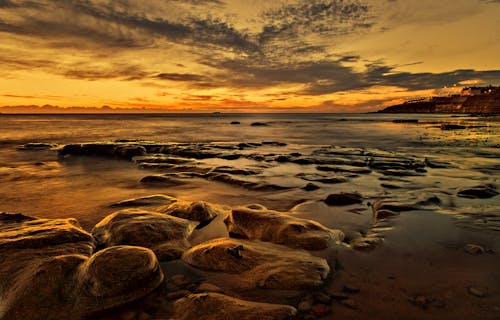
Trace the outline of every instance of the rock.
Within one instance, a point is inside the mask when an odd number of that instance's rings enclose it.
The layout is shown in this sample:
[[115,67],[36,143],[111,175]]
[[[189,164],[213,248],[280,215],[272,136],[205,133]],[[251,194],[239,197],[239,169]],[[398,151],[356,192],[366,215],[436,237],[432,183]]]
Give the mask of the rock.
[[213,172],[221,173],[225,173],[237,175],[246,175],[244,176],[255,175],[259,173],[259,172],[254,170],[238,169],[231,167],[225,166],[221,166],[214,169]]
[[467,128],[465,127],[467,126],[452,124],[443,124],[440,126],[441,130],[459,130]]
[[496,190],[496,186],[489,184],[490,185],[478,186],[470,188],[462,189],[456,194],[460,197],[475,199],[482,199],[491,198],[496,196],[499,194]]
[[167,294],[167,299],[170,300],[176,300],[184,297],[191,294],[192,293],[188,290],[180,290],[172,292],[171,292]]
[[187,239],[198,223],[196,223],[183,219],[159,213],[136,209],[126,209],[110,214],[102,220],[93,228],[92,233],[97,241],[99,246],[107,247],[117,245],[131,245],[144,247],[152,249],[160,260],[170,260],[179,258],[184,250],[191,246]]
[[203,282],[197,287],[196,291],[199,292],[210,292],[221,293],[225,292],[221,288],[217,286],[207,282]]
[[340,304],[354,310],[358,309],[358,307],[356,301],[352,299],[342,299],[344,300],[340,300]]
[[254,122],[250,124],[252,125],[250,126],[268,126],[268,125],[267,123],[259,122]]
[[237,125],[241,124],[240,121],[233,121],[229,124],[233,125]]
[[157,206],[170,204],[178,200],[177,199],[168,195],[158,194],[155,195],[146,196],[130,199],[124,200],[110,205],[110,207],[136,207],[153,206]]
[[319,171],[332,172],[350,173],[359,174],[367,174],[371,173],[371,170],[367,168],[363,168],[351,166],[340,166],[324,165],[320,165],[315,168]]
[[381,219],[386,218],[397,215],[401,212],[405,211],[409,211],[421,209],[417,204],[399,203],[394,201],[382,200],[378,200],[372,204],[373,217],[376,219]]
[[127,159],[129,160],[136,156],[141,156],[147,153],[146,149],[142,146],[135,143],[116,143],[96,143],[74,144],[65,145],[64,147],[59,150],[59,156],[64,157],[69,155],[78,156],[92,156],[111,157]]
[[297,310],[291,306],[274,304],[262,303],[246,301],[227,296],[217,293],[202,293],[198,294],[191,294],[174,302],[173,307],[173,314],[172,319],[181,320],[189,320],[196,319],[213,320],[228,319],[251,320],[261,319],[262,320],[278,320],[291,319],[296,315]]
[[260,204],[250,204],[245,206],[246,207],[253,210],[266,210],[268,209],[264,206]]
[[330,229],[314,221],[295,217],[286,213],[279,212],[271,210],[254,210],[243,207],[234,208],[226,221],[230,234],[248,239],[266,241],[284,245],[295,248],[300,248],[308,250],[320,250],[325,249],[343,240],[344,234],[339,230]]
[[331,308],[327,305],[323,304],[314,304],[311,311],[313,315],[320,317],[326,316],[332,312]]
[[160,184],[163,186],[177,186],[185,184],[186,182],[180,179],[178,179],[168,175],[152,175],[144,177],[140,181],[141,183],[148,184]]
[[417,119],[397,119],[393,120],[393,123],[417,123],[420,121]]
[[488,294],[488,288],[484,287],[474,286],[469,286],[468,289],[469,294],[481,298],[486,297]]
[[229,174],[212,172],[205,175],[204,177],[210,180],[216,181],[228,184],[235,186],[239,186],[250,190],[257,191],[272,191],[285,190],[290,189],[289,187],[281,186],[273,184],[269,184],[260,182],[256,182],[245,180],[235,178]]
[[[294,290],[320,287],[330,272],[330,268],[325,259],[314,256],[305,251],[295,250],[271,243],[233,239],[215,239],[192,247],[183,254],[182,259],[185,263],[203,270],[221,272],[231,274],[237,274],[246,285],[251,288],[290,289]],[[236,250],[238,254],[234,254]]]
[[132,159],[135,163],[140,164],[144,163],[151,164],[163,164],[178,165],[192,163],[196,161],[193,161],[195,160],[176,157],[167,156],[163,154],[151,154],[153,155],[137,156]]
[[331,301],[331,297],[328,295],[322,292],[318,292],[314,294],[314,300],[317,302],[325,304],[329,303]]
[[343,292],[348,293],[358,293],[360,292],[360,288],[355,285],[347,283],[348,284],[344,284],[342,288]]
[[355,192],[357,193],[345,193],[331,194],[324,200],[327,205],[334,206],[340,206],[363,203],[362,202],[363,198],[360,193]]
[[348,179],[344,177],[331,177],[323,175],[311,173],[300,173],[295,176],[297,177],[304,180],[308,181],[319,182],[327,184],[334,184],[343,183],[348,181]]
[[318,189],[320,189],[320,187],[313,183],[307,183],[307,185],[302,188],[301,189],[305,191],[314,191]]
[[222,209],[215,205],[207,202],[201,201],[178,201],[169,205],[158,210],[159,212],[163,213],[180,218],[201,222],[204,226],[214,219],[217,215],[222,213]]
[[366,237],[360,237],[353,240],[348,244],[354,249],[357,250],[368,250],[372,249],[383,241],[379,238],[374,236],[368,236]]
[[59,145],[56,144],[39,142],[30,142],[32,143],[27,143],[23,145],[17,147],[18,150],[29,151],[44,150],[48,150],[54,148],[55,148]]
[[466,252],[470,254],[476,255],[485,253],[485,249],[482,247],[478,245],[472,244],[468,244],[464,246],[465,253]]
[[4,320],[27,319],[76,319],[87,318],[100,311],[116,307],[143,297],[157,287],[164,279],[157,260],[152,251],[144,248],[126,246],[112,247],[91,255],[94,248],[94,241],[91,235],[83,230],[75,219],[38,219],[17,214],[0,214],[0,289],[1,303],[0,316]]
[[307,295],[301,300],[297,306],[297,310],[301,312],[307,312],[311,310],[313,306],[314,302],[313,298],[311,295]]
[[412,302],[416,305],[423,309],[426,309],[428,306],[430,302],[430,300],[426,297],[422,295],[420,295],[411,299]]

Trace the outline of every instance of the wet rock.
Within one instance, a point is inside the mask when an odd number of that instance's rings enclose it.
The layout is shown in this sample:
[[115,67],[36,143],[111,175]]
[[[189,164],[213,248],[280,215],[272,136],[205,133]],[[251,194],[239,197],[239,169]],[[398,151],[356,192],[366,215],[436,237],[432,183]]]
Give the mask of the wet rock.
[[291,247],[309,250],[321,250],[327,248],[344,239],[344,234],[339,230],[330,229],[314,221],[298,218],[285,213],[269,210],[254,210],[243,207],[233,209],[226,222],[229,231],[231,235],[254,240],[258,240],[271,242],[285,245]]
[[0,214],[0,293],[2,300],[0,311],[1,318],[6,320],[23,319],[82,319],[100,311],[118,306],[143,297],[157,287],[163,281],[163,275],[153,252],[144,248],[123,246],[109,248],[91,256],[94,246],[94,241],[91,235],[83,230],[75,219],[39,219],[18,215]]
[[160,174],[158,175],[152,175],[146,176],[140,180],[141,183],[148,184],[160,184],[163,186],[177,186],[185,184],[187,182],[180,179],[175,178],[169,175],[166,175]]
[[465,127],[467,126],[452,124],[443,124],[440,126],[441,130],[459,130],[467,128]]
[[289,187],[282,186],[260,182],[256,182],[234,178],[234,177],[228,174],[222,173],[217,173],[213,172],[215,173],[210,173],[204,176],[209,180],[216,181],[236,186],[239,186],[250,190],[257,191],[274,191],[290,189]]
[[320,189],[320,187],[313,183],[307,183],[307,185],[302,188],[301,189],[305,191],[314,191],[318,189]]
[[260,204],[251,204],[244,206],[250,209],[257,210],[266,210],[268,209],[264,206]]
[[[330,272],[330,268],[324,259],[313,256],[305,251],[294,250],[283,246],[265,242],[234,239],[216,239],[191,248],[183,254],[182,259],[185,263],[200,269],[239,275],[249,288],[292,289],[303,289],[320,287]],[[238,252],[237,256],[234,251]]]
[[268,124],[263,122],[255,122],[251,123],[251,126],[268,126]]
[[485,253],[485,249],[481,246],[473,244],[468,244],[464,246],[465,253],[466,252],[470,254],[475,255],[476,255]]
[[449,168],[453,166],[451,163],[442,161],[434,160],[433,160],[427,158],[425,159],[425,163],[428,167],[433,168]]
[[241,124],[240,121],[233,121],[229,124],[233,125],[237,125]]
[[295,176],[297,177],[307,181],[319,182],[327,184],[334,184],[343,183],[349,181],[346,177],[339,177],[341,176],[335,177],[331,177],[323,175],[317,174],[300,173]]
[[84,144],[72,144],[66,145],[59,150],[59,156],[64,157],[69,155],[78,156],[92,156],[111,157],[127,159],[129,160],[136,156],[142,156],[147,153],[146,149],[142,146],[137,144],[121,143],[86,143]]
[[30,142],[32,143],[27,143],[23,145],[17,147],[18,150],[28,151],[47,150],[54,148],[58,146],[57,144],[48,143],[38,142]]
[[381,187],[388,189],[401,189],[402,187],[402,186],[391,184],[385,183],[381,183]]
[[357,310],[358,308],[356,301],[352,299],[342,299],[344,300],[340,300],[340,304],[354,310]]
[[196,221],[200,222],[205,225],[214,219],[217,215],[222,213],[222,209],[220,207],[210,203],[202,201],[178,201],[158,210],[159,212],[163,213],[180,218]]
[[173,319],[184,320],[200,319],[209,320],[231,319],[248,320],[254,320],[258,319],[267,320],[278,320],[291,319],[296,315],[297,310],[291,306],[274,304],[251,302],[238,299],[217,293],[201,293],[199,294],[192,294],[185,297],[174,302],[173,307]]
[[347,283],[348,284],[344,284],[342,288],[343,292],[348,293],[358,293],[360,292],[360,288],[357,286],[353,284]]
[[469,286],[468,289],[469,294],[481,298],[486,297],[488,294],[488,288],[484,287],[474,286]]
[[179,290],[171,292],[170,291],[167,295],[167,299],[170,300],[176,300],[184,297],[191,294],[192,293],[188,290],[184,290],[186,289],[182,290]]
[[226,155],[221,155],[219,158],[227,160],[236,160],[242,157],[242,155],[240,154],[230,154]]
[[144,247],[152,249],[160,260],[170,260],[178,258],[191,245],[187,239],[197,225],[198,224],[187,220],[164,214],[137,209],[126,209],[110,214],[102,220],[93,228],[92,232],[99,246],[106,247],[117,245],[131,245]]
[[311,313],[316,316],[321,317],[329,315],[332,311],[330,306],[323,304],[314,304],[312,308]]
[[397,202],[388,200],[378,200],[372,204],[373,217],[376,219],[381,219],[386,218],[397,215],[401,212],[406,211],[418,210],[420,207],[414,204],[402,203]]
[[311,310],[313,306],[314,302],[312,295],[306,295],[299,303],[297,306],[297,310],[301,312],[307,312]]
[[331,301],[331,297],[328,295],[322,292],[316,292],[314,295],[314,299],[315,301],[320,303],[327,304]]
[[339,166],[325,165],[321,165],[316,167],[317,171],[334,172],[352,173],[357,174],[367,174],[371,173],[371,170],[366,168],[355,167],[347,166]]
[[239,175],[255,175],[261,173],[255,170],[241,169],[225,166],[221,166],[214,169],[213,168],[213,172],[221,173],[225,173]]
[[159,194],[154,194],[156,195],[145,196],[121,201],[114,204],[110,205],[110,207],[136,207],[153,206],[157,206],[170,204],[178,200],[173,197],[167,195]]
[[327,205],[334,206],[342,206],[356,204],[362,203],[363,199],[362,195],[356,192],[352,193],[346,193],[330,194],[324,201]]
[[364,250],[370,250],[376,247],[376,246],[382,242],[382,239],[379,238],[374,236],[368,236],[366,237],[360,237],[353,240],[348,244],[354,249],[363,251]]
[[417,119],[397,119],[393,120],[393,123],[417,123],[420,121]]
[[196,162],[194,161],[195,160],[176,157],[167,156],[163,154],[152,154],[154,155],[137,156],[132,159],[135,163],[140,164],[145,163],[152,164],[156,163],[167,164],[175,165],[186,164]]
[[488,184],[489,185],[478,186],[470,188],[466,188],[459,191],[457,194],[460,197],[475,199],[482,199],[491,198],[496,196],[499,194],[494,185]]
[[198,286],[196,290],[198,292],[208,292],[223,293],[223,289],[217,286],[207,282],[204,282]]

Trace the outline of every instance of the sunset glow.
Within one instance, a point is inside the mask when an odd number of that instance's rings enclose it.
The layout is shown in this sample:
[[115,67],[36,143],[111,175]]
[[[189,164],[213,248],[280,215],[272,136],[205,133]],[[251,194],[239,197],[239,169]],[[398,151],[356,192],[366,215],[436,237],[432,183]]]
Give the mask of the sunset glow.
[[118,1],[102,0],[0,0],[0,106],[37,105],[96,107],[162,109],[166,111],[283,112],[357,112],[373,111],[418,95],[432,95],[445,86],[500,85],[500,36],[499,29],[500,1],[476,0],[398,0],[377,1],[373,0],[256,1],[234,0],[147,1],[131,0]]

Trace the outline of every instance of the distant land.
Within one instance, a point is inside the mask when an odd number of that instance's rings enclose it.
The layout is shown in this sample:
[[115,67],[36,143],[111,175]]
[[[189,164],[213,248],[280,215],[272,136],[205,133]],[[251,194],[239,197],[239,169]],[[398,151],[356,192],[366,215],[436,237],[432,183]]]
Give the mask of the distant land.
[[93,114],[97,113],[101,114],[130,113],[162,113],[173,112],[169,110],[157,108],[119,108],[107,106],[97,107],[83,107],[79,106],[69,107],[62,107],[51,105],[45,105],[41,106],[35,105],[20,105],[16,106],[6,106],[0,107],[0,113],[7,114]]
[[454,94],[446,96],[426,97],[412,99],[400,104],[391,106],[377,112],[380,113],[449,113],[500,114],[500,87],[489,86],[487,87],[474,87],[464,88],[460,94]]

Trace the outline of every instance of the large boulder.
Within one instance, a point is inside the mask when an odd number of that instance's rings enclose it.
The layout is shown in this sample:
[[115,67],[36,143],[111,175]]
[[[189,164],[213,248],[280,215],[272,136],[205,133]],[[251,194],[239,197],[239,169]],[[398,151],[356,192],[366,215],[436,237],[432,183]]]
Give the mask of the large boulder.
[[24,319],[83,319],[103,310],[115,307],[142,297],[157,287],[163,280],[163,275],[153,252],[149,249],[125,246],[109,248],[93,255],[94,243],[92,236],[81,228],[75,219],[38,219],[18,214],[9,214],[1,213],[0,218],[0,291],[1,300],[0,307],[0,318],[5,320]]
[[297,311],[293,306],[264,303],[246,301],[216,293],[201,293],[199,294],[191,294],[174,302],[173,307],[173,314],[172,319],[185,320],[197,319],[212,320],[228,319],[251,320],[278,320],[291,319],[296,315]]
[[233,236],[242,238],[272,242],[278,244],[282,244],[290,247],[311,250],[321,250],[330,247],[336,243],[342,241],[344,237],[342,231],[328,228],[317,222],[310,220],[298,218],[286,213],[270,210],[255,210],[245,207],[239,207],[233,209],[226,222],[229,231]]
[[308,251],[297,250],[266,242],[221,238],[203,243],[189,249],[182,255],[182,260],[190,265],[203,270],[221,272],[239,275],[248,287],[280,289],[309,289],[322,286],[330,271],[330,267],[325,259],[311,255]]
[[178,201],[169,205],[159,209],[159,213],[160,212],[173,216],[189,220],[197,221],[203,224],[206,224],[213,220],[219,214],[223,211],[221,208],[213,204],[207,202],[201,201]]
[[157,256],[159,260],[170,260],[179,258],[182,254],[190,245],[188,238],[198,223],[160,213],[137,209],[126,209],[110,214],[102,220],[93,228],[92,233],[97,241],[98,246],[107,247],[118,245],[129,245],[145,247],[153,250]]

